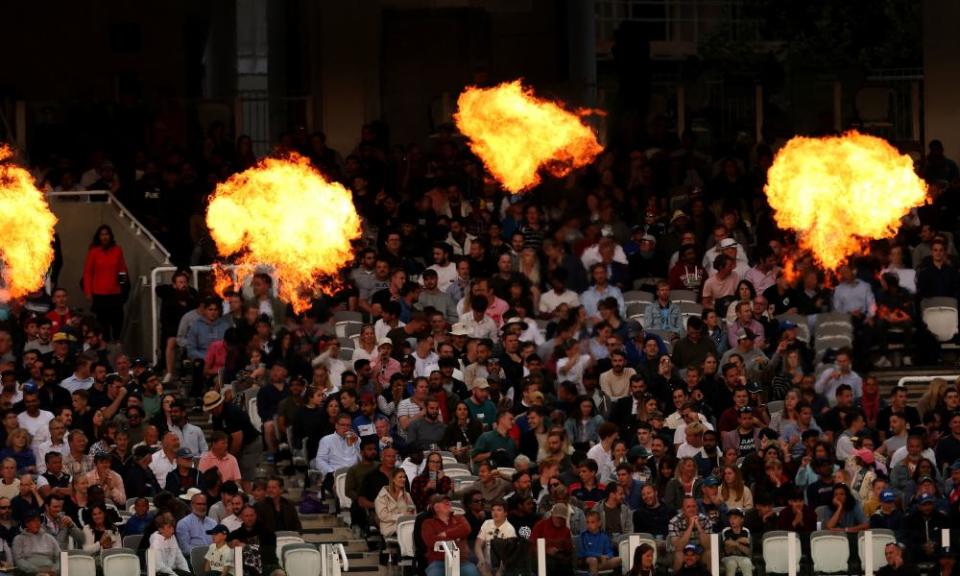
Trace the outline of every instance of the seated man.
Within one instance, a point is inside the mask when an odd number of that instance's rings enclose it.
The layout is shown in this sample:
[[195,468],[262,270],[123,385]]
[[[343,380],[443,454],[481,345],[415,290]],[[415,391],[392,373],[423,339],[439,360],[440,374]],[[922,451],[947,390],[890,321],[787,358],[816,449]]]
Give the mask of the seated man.
[[426,569],[426,576],[444,576],[444,552],[435,550],[435,544],[440,541],[453,540],[461,551],[460,560],[460,572],[462,576],[480,576],[477,567],[469,559],[467,539],[471,532],[471,526],[464,517],[453,514],[449,496],[442,494],[436,494],[429,499],[434,512],[434,517],[425,519],[421,528],[421,536],[426,549],[426,558],[429,563]]
[[14,538],[12,549],[17,570],[25,574],[41,576],[57,576],[59,572],[60,547],[55,538],[41,528],[41,522],[39,514],[35,511],[30,511],[24,519],[24,527],[23,532]]
[[322,484],[325,490],[332,491],[333,483],[333,472],[341,468],[353,466],[360,459],[359,446],[359,438],[352,428],[352,419],[349,414],[341,413],[337,419],[334,432],[322,438],[319,444],[317,454],[312,463],[312,467],[320,471],[323,476]]

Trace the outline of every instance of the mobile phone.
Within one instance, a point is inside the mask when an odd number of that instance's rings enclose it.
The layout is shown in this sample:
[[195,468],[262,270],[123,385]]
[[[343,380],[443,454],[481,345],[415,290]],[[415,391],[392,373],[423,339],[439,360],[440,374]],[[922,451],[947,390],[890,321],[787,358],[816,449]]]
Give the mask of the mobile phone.
[[437,472],[435,471],[430,471],[429,473],[429,477],[431,481],[436,481],[437,479]]

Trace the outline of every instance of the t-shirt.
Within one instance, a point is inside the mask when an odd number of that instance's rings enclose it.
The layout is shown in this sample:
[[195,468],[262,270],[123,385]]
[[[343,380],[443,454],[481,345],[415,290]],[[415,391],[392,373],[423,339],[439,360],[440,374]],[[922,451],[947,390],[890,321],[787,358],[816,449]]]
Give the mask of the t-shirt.
[[41,409],[36,417],[32,417],[26,412],[20,413],[17,417],[18,423],[20,427],[26,429],[30,434],[35,439],[39,430],[47,429],[49,423],[54,417],[51,412]]
[[731,273],[724,279],[720,279],[719,275],[715,274],[706,281],[703,286],[703,298],[713,298],[714,300],[734,295],[739,281],[739,276],[735,273]]
[[504,523],[498,527],[493,519],[487,519],[481,526],[478,534],[477,539],[489,541],[495,539],[505,539],[518,537],[515,529],[509,521],[504,521]]
[[211,543],[204,557],[209,564],[210,571],[221,573],[224,567],[231,567],[227,573],[233,573],[233,567],[234,551],[229,545],[225,544],[218,548],[215,543]]
[[740,457],[748,455],[756,450],[756,442],[753,430],[744,435],[738,431],[739,440],[738,445],[738,453]]
[[228,436],[235,432],[239,431],[243,433],[243,445],[246,446],[258,439],[260,434],[250,421],[249,417],[236,406],[229,404],[225,404],[223,410],[220,415],[213,418],[213,429],[225,432]]

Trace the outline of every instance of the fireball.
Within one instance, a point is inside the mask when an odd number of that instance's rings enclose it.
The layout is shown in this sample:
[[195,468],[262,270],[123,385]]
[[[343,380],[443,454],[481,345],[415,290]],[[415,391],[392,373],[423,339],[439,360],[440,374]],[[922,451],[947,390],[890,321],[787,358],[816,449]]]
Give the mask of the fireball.
[[800,248],[811,252],[816,262],[826,270],[835,270],[851,256],[867,251],[869,241],[895,235],[902,219],[912,208],[922,205],[926,198],[926,186],[914,171],[913,161],[882,139],[852,131],[841,136],[820,138],[794,137],[778,152],[767,175],[766,193],[779,227],[796,231]]
[[4,288],[0,293],[0,299],[4,300],[21,297],[42,287],[44,283],[44,277],[54,258],[53,243],[54,229],[57,219],[51,212],[43,195],[35,186],[32,177],[28,171],[14,164],[6,162],[13,154],[8,147],[0,145],[0,228],[4,232],[0,236],[0,255],[2,259]]
[[[299,313],[310,307],[310,298],[323,293],[332,293],[339,285],[337,272],[353,260],[352,242],[361,235],[361,223],[349,191],[338,183],[328,181],[302,156],[291,154],[283,159],[270,158],[218,185],[208,206],[207,223],[220,255],[234,259],[238,284],[259,265],[272,267],[278,280],[280,298],[292,304],[295,312]],[[221,289],[227,286],[221,275],[217,283]]]
[[454,117],[458,129],[468,138],[471,149],[483,162],[490,173],[508,190],[514,193],[525,191],[539,184],[541,180],[540,172],[544,170],[560,178],[573,170],[588,164],[603,150],[592,130],[576,114],[566,110],[556,103],[536,97],[531,90],[522,88],[521,81],[517,80],[490,88],[468,87],[458,98],[458,110]]

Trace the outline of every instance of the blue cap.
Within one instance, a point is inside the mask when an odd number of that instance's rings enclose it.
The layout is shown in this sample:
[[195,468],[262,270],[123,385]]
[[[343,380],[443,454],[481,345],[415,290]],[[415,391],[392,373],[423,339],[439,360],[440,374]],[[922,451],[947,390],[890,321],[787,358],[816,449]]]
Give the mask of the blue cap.
[[701,546],[697,544],[691,544],[684,545],[684,553],[702,554],[703,550]]
[[922,493],[917,499],[918,504],[923,504],[936,501],[936,498],[932,494],[926,493]]
[[704,478],[703,483],[704,486],[715,487],[720,487],[720,479],[715,476],[711,475]]
[[36,384],[32,383],[28,383],[23,386],[22,391],[25,394],[33,394],[37,393],[39,389]]
[[891,490],[884,490],[880,493],[879,498],[880,502],[885,503],[891,503],[896,501],[896,497],[895,493]]
[[785,320],[780,323],[780,327],[782,330],[786,330],[796,328],[799,326],[794,322],[789,320]]

